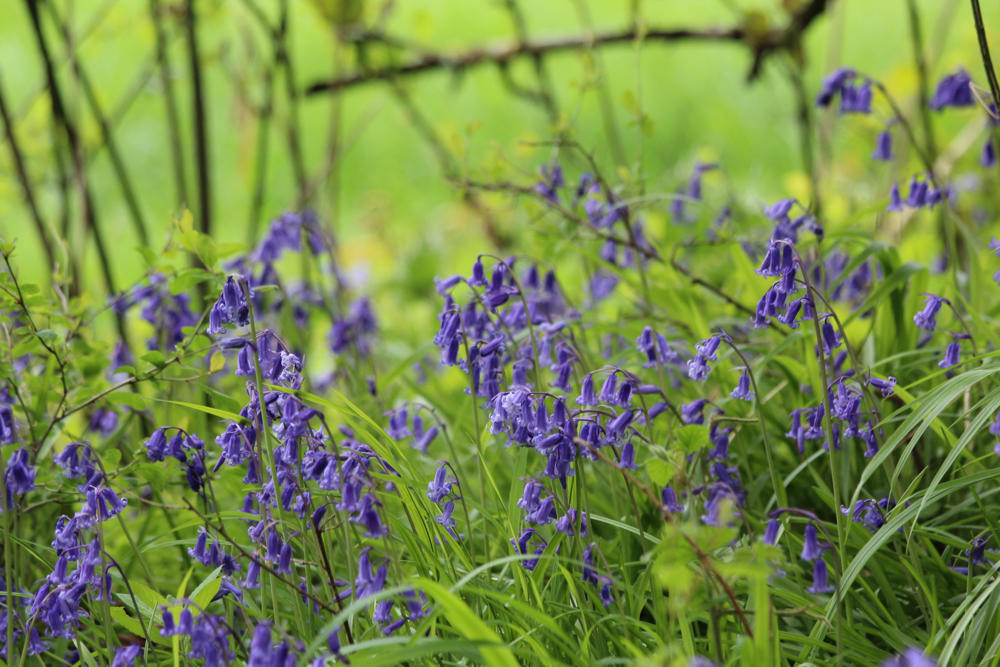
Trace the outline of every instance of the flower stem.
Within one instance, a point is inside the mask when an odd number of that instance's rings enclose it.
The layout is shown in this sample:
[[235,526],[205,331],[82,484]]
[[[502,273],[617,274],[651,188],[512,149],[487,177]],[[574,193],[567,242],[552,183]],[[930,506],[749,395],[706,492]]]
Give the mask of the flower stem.
[[747,359],[737,347],[729,340],[722,338],[729,345],[741,360],[753,386],[755,406],[760,425],[768,467],[778,506],[783,508],[788,506],[787,496],[785,488],[777,474],[773,459],[772,449],[767,430],[761,399],[761,395],[753,372]]

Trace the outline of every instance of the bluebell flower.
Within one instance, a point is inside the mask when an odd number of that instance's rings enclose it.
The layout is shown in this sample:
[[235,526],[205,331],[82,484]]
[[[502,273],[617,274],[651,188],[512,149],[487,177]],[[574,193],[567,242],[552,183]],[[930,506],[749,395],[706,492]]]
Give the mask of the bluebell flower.
[[802,414],[808,410],[800,408],[793,410],[790,415],[792,420],[791,429],[784,435],[796,441],[799,453],[804,452],[804,441],[807,439],[806,430],[802,423]]
[[980,165],[985,168],[993,168],[996,164],[996,149],[992,135],[986,139],[983,145],[980,156]]
[[106,437],[111,435],[117,427],[118,423],[118,414],[112,410],[107,408],[97,408],[93,414],[87,428],[91,431],[97,432]]
[[828,583],[828,573],[826,564],[822,559],[818,559],[814,564],[813,569],[813,584],[806,590],[813,594],[826,594],[834,591],[834,587]]
[[453,484],[456,480],[447,476],[448,469],[446,465],[442,464],[436,471],[434,479],[428,483],[427,492],[428,498],[434,502],[439,503],[452,492]]
[[672,216],[676,222],[686,222],[685,207],[686,200],[695,201],[701,201],[702,197],[701,186],[702,177],[705,172],[715,169],[718,165],[709,163],[705,164],[698,163],[694,167],[693,172],[688,183],[686,190],[678,190],[677,195],[671,203],[671,212]]
[[635,410],[627,409],[614,418],[608,421],[605,427],[606,433],[609,440],[616,440],[622,434],[632,421],[635,415]]
[[431,442],[435,439],[439,432],[439,426],[433,425],[418,436],[415,434],[415,439],[413,443],[413,448],[422,453],[426,453],[427,450]]
[[384,588],[388,572],[386,564],[381,564],[373,574],[369,553],[372,547],[365,547],[362,551],[359,557],[358,572],[355,582],[355,586],[356,596],[359,600],[379,592]]
[[622,447],[618,465],[622,468],[632,470],[634,470],[638,468],[634,460],[635,453],[633,444],[630,438]]
[[654,333],[652,327],[646,326],[636,341],[637,349],[646,356],[645,368],[651,368],[669,363],[674,364],[680,362],[680,357],[669,345],[663,335]]
[[960,363],[960,346],[957,340],[950,343],[947,348],[943,359],[938,364],[939,367],[945,369],[950,368]]
[[892,376],[888,376],[885,380],[874,377],[869,378],[868,384],[881,392],[883,398],[887,398],[892,395],[897,382],[896,378]]
[[275,571],[280,574],[291,574],[291,561],[292,551],[290,542],[285,542],[282,546]]
[[735,399],[747,401],[753,401],[754,397],[754,393],[751,389],[751,385],[749,373],[747,368],[743,368],[737,387],[731,392],[730,396]]
[[54,462],[64,471],[64,475],[70,479],[78,479],[83,481],[77,488],[82,494],[88,486],[97,486],[104,476],[98,468],[89,442],[75,442],[69,444],[63,451],[53,457]]
[[928,656],[922,651],[915,647],[911,647],[899,654],[891,657],[881,663],[879,667],[936,667],[937,663],[934,659]]
[[931,294],[927,293],[924,306],[913,318],[914,323],[921,329],[928,331],[934,331],[936,327],[936,316],[947,299]]
[[863,524],[867,530],[873,533],[886,523],[884,515],[895,506],[895,502],[887,497],[877,501],[873,499],[859,499],[852,510],[844,506],[840,508],[841,513],[850,517],[853,522]]
[[722,514],[723,507],[727,505],[738,506],[738,497],[734,494],[730,488],[724,485],[715,485],[710,488],[709,495],[704,504],[705,514],[701,515],[701,519],[706,525],[713,526],[721,526]]
[[382,599],[377,602],[371,619],[376,623],[381,624],[387,624],[392,622],[391,610],[394,604],[394,600],[390,599]]
[[582,578],[585,583],[589,583],[596,587],[601,586],[599,596],[603,606],[608,607],[613,601],[611,590],[612,580],[604,576],[599,574],[595,568],[594,556],[594,552],[597,547],[596,543],[591,543],[585,550],[582,558],[583,564],[583,571]]
[[544,165],[541,166],[542,181],[536,184],[534,190],[544,198],[557,203],[559,200],[557,189],[565,185],[562,169],[558,163],[554,163],[551,167]]
[[556,530],[570,537],[576,536],[576,527],[578,515],[580,516],[581,530],[582,536],[587,537],[587,522],[585,513],[578,513],[576,509],[569,507],[566,512],[556,520],[555,525]]
[[545,525],[553,522],[556,518],[554,500],[552,496],[547,496],[530,512],[525,515],[525,522],[530,524]]
[[955,73],[946,76],[939,82],[934,94],[928,102],[928,106],[934,110],[941,110],[947,107],[960,107],[973,105],[975,101],[971,88],[971,77],[965,69],[959,68]]
[[719,667],[718,663],[710,659],[700,655],[694,655],[691,659],[684,667]]
[[247,568],[247,572],[242,585],[243,588],[253,590],[260,588],[259,576],[260,572],[260,564],[256,558],[250,558]]
[[617,388],[617,376],[616,372],[612,372],[606,377],[599,394],[599,401],[610,404],[615,404],[617,396],[616,390]]
[[619,282],[619,278],[615,274],[598,267],[590,277],[588,283],[590,298],[595,303],[600,301],[610,296]]
[[395,440],[400,440],[411,435],[408,425],[408,412],[405,405],[389,412],[385,414],[389,417],[386,433]]
[[867,80],[859,86],[848,84],[844,84],[841,88],[841,104],[839,112],[842,114],[847,113],[858,113],[867,114],[871,112],[872,95],[871,82]]
[[[542,554],[547,546],[547,543],[535,529],[528,527],[516,540],[512,538],[509,540],[520,555],[527,555],[531,548],[531,539],[536,538],[535,545],[533,552],[536,556]],[[523,567],[530,571],[534,570],[538,562],[538,558],[522,560]]]
[[909,186],[909,191],[905,202],[908,207],[915,208],[921,208],[929,203],[928,198],[930,193],[929,184],[925,181],[919,181],[916,174],[911,179]]
[[717,350],[724,336],[728,340],[729,336],[723,333],[701,341],[695,345],[696,352],[695,356],[687,362],[688,368],[688,375],[692,380],[699,381],[706,379],[711,370],[708,362],[717,361]]
[[682,512],[685,508],[679,503],[676,491],[670,486],[665,486],[661,495],[663,505],[669,512],[674,513]]
[[581,385],[580,394],[574,403],[583,407],[592,407],[598,405],[599,401],[594,389],[593,378],[593,372],[585,374]]
[[829,356],[835,349],[841,345],[842,341],[828,317],[824,322],[821,328],[821,341],[824,353]]
[[35,468],[30,464],[27,448],[21,447],[14,452],[6,463],[5,480],[6,497],[3,509],[10,510],[14,508],[14,496],[25,494],[35,488]]
[[350,517],[351,522],[362,524],[366,529],[365,536],[371,538],[381,538],[388,534],[388,528],[382,523],[381,518],[375,508],[380,504],[371,493],[365,493],[360,502],[360,506],[356,514]]
[[16,424],[11,406],[6,403],[0,403],[0,444],[9,444],[14,442],[17,436],[17,429]]
[[892,151],[892,136],[888,128],[886,128],[878,134],[876,141],[876,146],[871,155],[872,159],[882,161],[891,161],[893,156]]
[[611,593],[611,588],[610,584],[604,584],[600,590],[599,597],[603,606],[608,608],[613,602],[613,597]]
[[272,644],[270,626],[265,622],[259,622],[255,628],[253,637],[251,641],[248,659],[247,663],[248,667],[285,667],[285,662],[288,656],[288,647],[282,642],[277,646]]
[[764,543],[768,545],[775,545],[777,540],[780,524],[777,518],[771,518],[768,522],[763,539]]
[[[328,337],[329,349],[335,354],[341,354],[348,350],[354,350],[360,357],[365,358],[370,355],[374,345],[374,335],[377,331],[378,327],[376,318],[372,309],[370,299],[362,297],[352,303],[346,315],[334,319]],[[459,322],[456,318],[454,324],[456,329]]]
[[[986,548],[990,539],[990,534],[986,533],[975,537],[970,544],[970,548],[965,550],[964,554],[967,558],[966,563],[975,566],[979,565],[992,566],[993,562],[986,557]],[[962,568],[952,568],[965,570],[962,574],[967,574],[968,567]]]
[[249,307],[242,286],[246,284],[246,279],[238,274],[234,274],[227,277],[221,294],[210,311],[208,333],[214,335],[220,335],[226,332],[225,325],[245,326],[249,324]]
[[898,212],[903,210],[903,204],[900,193],[898,182],[894,182],[890,192],[890,202],[886,208],[887,211]]
[[659,401],[648,409],[647,414],[647,420],[650,421],[670,409],[670,404],[666,401]]
[[782,239],[774,239],[768,245],[761,267],[756,271],[759,275],[767,277],[782,277],[787,273],[795,270],[794,252],[790,243]]
[[855,71],[850,68],[842,67],[835,70],[823,80],[821,88],[816,100],[816,106],[821,107],[825,107],[829,106],[835,96],[849,80],[853,79],[855,75]]
[[704,424],[703,409],[708,402],[707,399],[697,399],[687,404],[682,404],[681,409],[682,420],[687,424]]
[[824,549],[818,539],[816,526],[809,522],[804,529],[804,542],[802,551],[800,555],[800,559],[810,562],[814,561],[823,555]]
[[591,189],[591,187],[596,185],[599,192],[599,184],[597,184],[595,176],[589,172],[584,172],[580,175],[574,195],[574,199],[573,206],[575,207],[579,202]]
[[708,452],[707,457],[711,460],[727,460],[729,456],[730,434],[735,430],[731,427],[720,427],[719,422],[715,422],[710,425],[709,432],[709,440],[714,445],[713,449]]

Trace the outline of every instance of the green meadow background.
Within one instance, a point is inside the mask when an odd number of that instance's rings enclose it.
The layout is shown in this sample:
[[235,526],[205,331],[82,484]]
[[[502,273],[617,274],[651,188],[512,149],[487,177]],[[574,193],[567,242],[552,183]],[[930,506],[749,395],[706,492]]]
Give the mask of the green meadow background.
[[[494,66],[459,73],[439,70],[401,81],[411,101],[469,178],[531,184],[538,167],[554,154],[546,142],[562,129],[594,155],[605,171],[650,193],[670,193],[682,184],[696,161],[718,161],[723,171],[706,177],[752,208],[788,194],[811,200],[809,181],[803,169],[789,57],[768,58],[760,78],[749,84],[750,50],[738,42],[653,42],[604,46],[591,53],[564,51],[545,60],[560,117],[556,128],[541,106],[510,94]],[[433,276],[466,269],[474,253],[489,249],[480,220],[443,176],[435,154],[384,81],[348,89],[340,96],[342,152],[331,177],[320,184],[310,205],[336,230],[348,275],[371,291],[400,282],[428,285]],[[172,176],[163,93],[154,62],[154,31],[148,0],[50,0],[70,27],[70,39],[113,127],[156,249],[165,244],[174,220],[193,202],[179,201]],[[215,235],[222,242],[247,242],[259,122],[250,104],[260,104],[273,49],[245,0],[198,0],[200,67],[205,86]],[[838,65],[851,65],[883,81],[912,115],[918,98],[905,0],[839,0],[808,29],[803,52],[806,94],[812,99],[823,76]],[[648,27],[783,26],[793,2],[718,0],[534,0],[520,3],[529,39],[543,39],[627,28],[635,11]],[[353,26],[376,27],[414,46],[392,56],[404,62],[422,49],[452,53],[516,40],[510,14],[499,0],[361,0],[345,10],[359,19]],[[0,6],[0,79],[45,217],[54,224],[58,201],[51,150],[52,122],[41,63],[24,3],[13,0]],[[816,114],[821,187],[827,223],[852,215],[855,202],[885,199],[891,179],[866,157],[886,115],[838,120],[835,111]],[[120,190],[96,123],[73,76],[63,38],[48,17],[46,28],[70,111],[83,134],[100,224],[110,241],[118,282],[128,286],[145,271]],[[297,91],[332,76],[336,65],[348,72],[356,63],[318,7],[347,0],[290,0],[288,35]],[[979,80],[983,79],[968,2],[948,0],[917,1],[930,63],[931,81],[963,64]],[[42,280],[52,271],[44,261],[6,149],[0,150],[0,234],[18,240],[17,264],[27,279]],[[258,227],[296,203],[296,189],[286,139],[290,105],[279,75],[266,167],[266,188]],[[189,69],[182,31],[183,1],[162,2],[172,75],[181,117],[187,193],[196,194]],[[298,120],[307,171],[318,174],[325,161],[334,95],[322,94],[299,98]],[[933,117],[940,144],[945,144],[982,118],[970,112]],[[484,196],[500,228],[517,238],[519,211],[507,197]],[[511,68],[512,77],[526,85],[537,84],[531,60],[521,59]],[[100,286],[92,243],[86,244],[88,285]],[[280,10],[277,0],[253,2],[272,23]],[[667,199],[647,205],[650,220],[666,219]],[[1000,4],[985,6],[987,26],[1000,24]],[[71,244],[83,243],[77,202]],[[583,163],[569,160],[566,170],[575,177]]]

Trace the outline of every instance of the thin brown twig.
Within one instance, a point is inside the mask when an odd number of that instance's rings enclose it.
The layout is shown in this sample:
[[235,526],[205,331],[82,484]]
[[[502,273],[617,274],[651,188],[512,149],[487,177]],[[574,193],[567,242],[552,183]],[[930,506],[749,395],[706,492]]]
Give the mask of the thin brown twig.
[[[692,549],[707,574],[715,578],[726,594],[729,599],[734,612],[740,619],[749,638],[753,640],[753,633],[747,618],[732,589],[719,572],[714,567],[708,554],[689,536],[682,531],[679,533]],[[629,485],[634,486],[650,499],[666,521],[672,524],[676,524],[676,518],[663,504],[650,489],[627,470],[588,442],[579,440],[583,444],[595,455],[607,464],[619,469]]]
[[463,70],[487,64],[499,65],[522,57],[537,58],[548,54],[615,44],[630,44],[641,36],[643,40],[653,42],[699,41],[746,42],[755,54],[749,75],[750,80],[758,75],[767,56],[776,50],[786,47],[804,31],[826,8],[827,0],[813,0],[794,15],[786,27],[756,34],[743,26],[695,28],[650,28],[632,27],[622,30],[533,41],[522,41],[490,47],[474,49],[459,54],[425,53],[411,62],[374,69],[366,69],[325,81],[319,81],[307,86],[305,93],[311,95],[334,91],[379,81],[385,81],[441,69]]
[[114,137],[108,117],[104,112],[96,95],[89,76],[73,48],[73,39],[69,26],[58,13],[53,3],[49,2],[46,6],[63,39],[64,45],[69,55],[71,69],[79,83],[91,112],[100,130],[103,141],[107,148],[113,170],[118,181],[137,236],[144,247],[150,245],[145,220],[122,154]]
[[168,124],[168,132],[172,166],[174,174],[176,205],[183,206],[189,204],[185,178],[183,144],[181,138],[176,96],[170,70],[169,54],[167,49],[168,41],[162,22],[163,9],[158,0],[149,0],[149,9],[155,33],[156,43],[156,59],[164,94],[164,103]]
[[14,131],[14,126],[1,88],[0,90],[0,115],[4,124],[5,134],[19,183],[22,189],[23,195],[40,241],[45,251],[50,266],[54,274],[57,263],[53,246],[38,206],[32,183],[27,171],[20,145]]

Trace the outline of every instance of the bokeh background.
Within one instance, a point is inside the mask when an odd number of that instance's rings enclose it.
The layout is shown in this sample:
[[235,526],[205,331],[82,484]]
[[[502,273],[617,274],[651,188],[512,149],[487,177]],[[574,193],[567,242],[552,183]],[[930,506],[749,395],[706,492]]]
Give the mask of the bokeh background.
[[[718,161],[728,194],[752,207],[789,194],[811,202],[814,193],[803,160],[799,102],[813,99],[823,76],[838,65],[851,65],[882,81],[912,115],[919,99],[907,0],[838,0],[829,2],[790,48],[770,55],[751,82],[752,37],[742,41],[633,41],[562,51],[545,57],[540,73],[533,58],[517,58],[506,71],[491,64],[462,71],[441,67],[419,75],[372,81],[333,93],[308,93],[319,82],[417,59],[428,53],[459,54],[486,47],[630,30],[743,28],[752,35],[782,29],[809,2],[790,0],[462,0],[11,0],[0,8],[0,86],[43,219],[53,233],[65,226],[70,254],[84,258],[86,285],[102,293],[93,243],[84,232],[80,198],[72,183],[64,197],[52,142],[63,144],[63,169],[73,174],[62,136],[57,130],[29,3],[34,3],[67,112],[78,131],[98,224],[108,240],[119,290],[140,279],[145,269],[128,204],[83,79],[111,130],[154,250],[165,244],[176,220],[187,207],[199,221],[189,15],[195,10],[196,66],[202,82],[213,235],[222,242],[249,243],[282,211],[309,205],[335,231],[348,274],[377,288],[398,283],[429,285],[433,276],[466,269],[474,253],[516,241],[526,223],[523,207],[503,194],[477,193],[472,206],[457,180],[533,184],[540,165],[556,157],[553,139],[574,140],[620,183],[640,184],[643,193],[672,193],[685,182],[696,161]],[[839,121],[836,112],[811,112],[816,168],[826,217],[849,217],[854,202],[885,198],[891,179],[866,158],[886,115]],[[953,0],[917,0],[931,83],[961,65],[983,78],[968,2]],[[0,156],[0,235],[18,240],[18,265],[29,279],[44,281],[53,271],[42,252],[5,137]],[[933,116],[938,137],[959,137],[966,124],[981,128],[981,114]],[[168,86],[179,126],[175,152],[168,112]],[[987,26],[1000,24],[1000,4],[985,3]],[[650,218],[668,215],[668,199],[648,205]],[[580,157],[567,156],[567,171],[584,167]],[[540,104],[539,90],[552,101]]]

